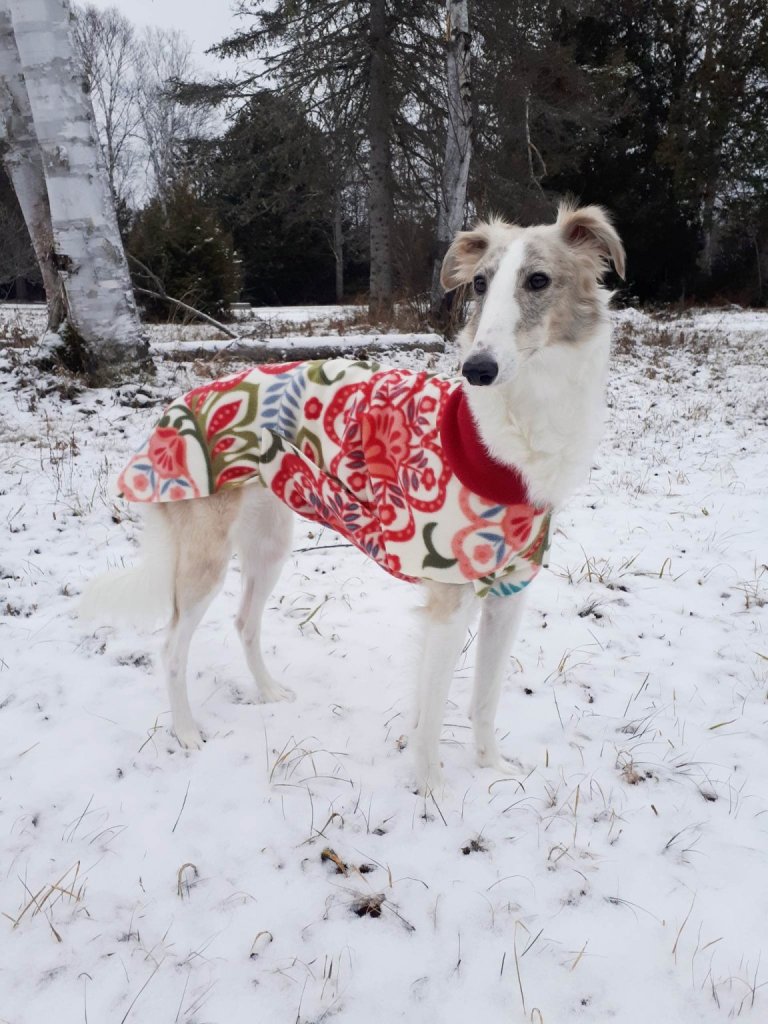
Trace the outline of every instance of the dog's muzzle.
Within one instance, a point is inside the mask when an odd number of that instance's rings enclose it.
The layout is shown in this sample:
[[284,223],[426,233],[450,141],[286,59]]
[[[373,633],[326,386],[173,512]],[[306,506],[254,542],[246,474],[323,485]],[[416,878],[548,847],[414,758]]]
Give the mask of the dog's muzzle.
[[462,373],[471,386],[487,386],[493,383],[498,375],[498,364],[490,356],[477,354],[467,359],[462,366]]

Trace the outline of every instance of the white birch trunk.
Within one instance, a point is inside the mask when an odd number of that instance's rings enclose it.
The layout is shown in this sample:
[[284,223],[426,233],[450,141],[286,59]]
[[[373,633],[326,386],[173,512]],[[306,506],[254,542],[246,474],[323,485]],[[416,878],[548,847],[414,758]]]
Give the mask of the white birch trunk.
[[454,236],[463,227],[470,164],[472,152],[472,95],[470,69],[470,50],[471,38],[469,22],[468,0],[446,0],[448,47],[446,61],[447,87],[447,127],[445,157],[438,205],[437,236],[437,249],[433,271],[431,306],[434,314],[440,310],[443,292],[440,282],[440,270],[444,256]]
[[26,224],[40,269],[48,305],[48,331],[56,332],[64,319],[63,295],[55,264],[49,204],[41,154],[34,129],[31,110],[14,36],[9,8],[0,2],[0,135],[5,143],[4,162]]
[[140,325],[90,100],[75,59],[72,17],[67,0],[4,0],[9,8],[45,173],[58,271],[63,282],[70,328],[65,341],[70,354],[74,348],[85,370],[94,381],[112,379],[128,367],[146,363],[149,348]]

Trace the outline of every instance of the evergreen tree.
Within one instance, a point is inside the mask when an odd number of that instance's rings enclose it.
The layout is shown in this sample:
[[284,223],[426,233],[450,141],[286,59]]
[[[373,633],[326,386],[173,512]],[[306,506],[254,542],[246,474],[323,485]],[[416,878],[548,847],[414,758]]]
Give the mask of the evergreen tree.
[[546,185],[560,191],[571,189],[588,201],[604,201],[616,211],[629,252],[633,289],[642,299],[673,300],[711,293],[719,224],[738,221],[749,206],[748,222],[754,226],[764,203],[768,144],[761,120],[768,96],[768,14],[760,0],[629,0],[620,6],[598,0],[588,15],[564,18],[560,36],[571,46],[576,62],[589,71],[595,106],[607,116],[598,133],[576,149],[577,167],[549,177]]
[[[397,196],[393,172],[403,168],[424,188],[426,177],[433,204],[436,194],[434,167],[435,138],[428,110],[441,100],[434,87],[442,88],[442,57],[440,13],[435,4],[420,0],[405,5],[386,0],[280,0],[273,4],[258,0],[242,0],[239,9],[249,26],[215,48],[224,56],[259,57],[261,69],[228,89],[245,95],[262,83],[271,82],[304,105],[344,148],[364,170],[366,176],[370,246],[370,299],[372,316],[387,316],[391,310],[393,291],[393,226]],[[351,162],[345,161],[347,173],[353,171]]]
[[203,162],[204,174],[202,189],[207,202],[216,209],[232,236],[241,262],[243,298],[257,304],[334,301],[333,209],[335,200],[331,155],[322,132],[309,122],[299,103],[287,96],[262,89],[241,107],[225,135],[210,147],[208,159]]
[[[153,292],[162,292],[218,319],[228,319],[230,305],[238,296],[239,272],[231,238],[223,229],[213,211],[201,201],[188,184],[181,182],[172,187],[163,198],[155,197],[137,217],[129,235],[128,248],[135,286]],[[142,302],[149,316],[164,320],[168,318],[172,308],[162,297],[142,296]]]

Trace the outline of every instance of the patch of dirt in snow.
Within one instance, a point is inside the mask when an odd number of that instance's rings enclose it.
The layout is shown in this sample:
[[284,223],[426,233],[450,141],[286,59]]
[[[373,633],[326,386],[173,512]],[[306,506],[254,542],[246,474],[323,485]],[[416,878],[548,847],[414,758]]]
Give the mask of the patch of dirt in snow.
[[[238,588],[237,563],[192,645],[191,701],[208,741],[201,753],[184,754],[171,736],[166,698],[156,671],[159,636],[87,626],[73,615],[77,594],[93,573],[134,559],[139,528],[135,511],[113,499],[110,483],[165,401],[201,379],[190,364],[165,364],[150,387],[62,394],[51,379],[21,373],[0,357],[0,519],[4,525],[0,562],[0,1018],[16,1024],[27,1021],[227,1022],[498,1021],[712,1024],[736,1017],[761,1022],[767,1013],[765,849],[768,838],[768,535],[764,368],[768,359],[768,316],[734,314],[668,323],[622,312],[610,386],[611,423],[588,482],[558,519],[550,570],[534,585],[521,639],[514,653],[497,723],[502,748],[520,767],[512,779],[475,767],[466,713],[475,651],[471,637],[457,674],[442,737],[447,789],[428,801],[411,794],[407,734],[417,638],[418,589],[392,579],[329,534],[303,522],[266,616],[265,655],[275,674],[299,692],[295,704],[257,705],[232,627]],[[428,360],[447,369],[450,355]]]

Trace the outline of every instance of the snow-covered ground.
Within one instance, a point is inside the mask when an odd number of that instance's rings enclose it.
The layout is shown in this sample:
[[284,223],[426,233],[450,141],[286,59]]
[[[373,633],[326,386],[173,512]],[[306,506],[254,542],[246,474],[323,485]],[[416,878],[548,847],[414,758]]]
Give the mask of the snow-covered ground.
[[[152,387],[80,394],[0,357],[0,835],[0,1020],[9,1024],[161,1024],[317,1024],[321,1021],[530,1024],[707,1024],[734,1019],[768,1021],[768,595],[767,314],[729,312],[655,321],[630,310],[618,315],[609,429],[588,482],[560,517],[550,566],[535,585],[497,720],[502,749],[520,765],[511,780],[474,766],[466,710],[476,645],[469,639],[444,730],[445,792],[427,801],[410,793],[407,722],[418,630],[419,590],[393,580],[329,533],[298,525],[294,553],[267,612],[267,658],[275,674],[299,692],[295,704],[256,706],[232,626],[238,588],[237,565],[194,641],[190,693],[208,743],[200,753],[181,752],[168,730],[167,702],[156,670],[158,637],[89,626],[74,617],[75,595],[95,571],[134,558],[138,528],[134,511],[111,499],[110,481],[156,415],[162,401],[196,383],[204,364],[163,363]],[[400,354],[396,361],[450,367],[451,356]]]
[[[296,333],[297,326],[303,327],[315,335],[319,333],[346,333],[354,323],[365,321],[367,308],[359,305],[327,305],[323,306],[255,307],[235,310],[235,323],[228,325],[239,334],[262,338]],[[38,336],[46,327],[47,313],[44,303],[0,302],[0,337],[12,338],[14,333]],[[198,341],[223,336],[205,322],[190,322],[182,325],[175,323],[146,325],[151,341],[156,344]]]

